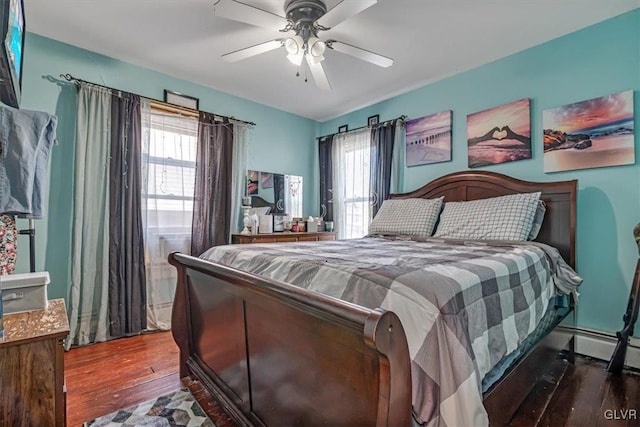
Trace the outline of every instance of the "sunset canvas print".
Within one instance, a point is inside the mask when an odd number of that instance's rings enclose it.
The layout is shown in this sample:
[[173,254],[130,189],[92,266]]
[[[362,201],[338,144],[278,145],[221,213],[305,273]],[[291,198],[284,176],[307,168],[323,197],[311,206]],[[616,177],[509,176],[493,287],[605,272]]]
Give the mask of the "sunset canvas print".
[[467,116],[468,164],[470,168],[528,159],[531,158],[530,106],[530,100],[526,98],[514,102],[471,114]]
[[634,138],[633,90],[620,93],[601,97],[565,105],[543,111],[544,147],[544,172],[552,172],[631,164],[635,164]]
[[448,110],[442,112],[407,121],[405,125],[406,138],[405,142],[406,154],[406,164],[408,167],[413,166],[450,161],[451,157],[452,123],[452,111]]

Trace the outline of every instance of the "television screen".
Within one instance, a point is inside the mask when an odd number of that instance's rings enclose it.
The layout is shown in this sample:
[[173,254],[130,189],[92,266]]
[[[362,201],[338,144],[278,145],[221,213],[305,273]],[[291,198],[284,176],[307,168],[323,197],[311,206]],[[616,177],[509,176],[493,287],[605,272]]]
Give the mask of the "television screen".
[[0,101],[13,107],[18,108],[20,103],[23,59],[24,47],[25,23],[24,15],[23,0],[0,0],[0,27],[2,39],[2,43],[0,51]]
[[20,4],[18,0],[10,0],[9,15],[7,29],[7,34],[5,40],[5,44],[8,54],[10,65],[17,79],[21,80],[22,54],[22,48],[24,25],[23,12]]

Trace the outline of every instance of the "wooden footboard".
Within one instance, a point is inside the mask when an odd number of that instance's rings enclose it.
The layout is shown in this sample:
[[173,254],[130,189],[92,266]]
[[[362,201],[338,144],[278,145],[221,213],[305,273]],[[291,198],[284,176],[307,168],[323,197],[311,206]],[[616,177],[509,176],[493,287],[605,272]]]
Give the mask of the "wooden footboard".
[[344,425],[409,426],[411,422],[411,386],[409,353],[403,327],[395,314],[378,309],[371,310],[283,283],[276,282],[178,253],[170,254],[169,261],[178,269],[178,280],[172,318],[172,333],[180,349],[180,374],[200,381],[240,425]]

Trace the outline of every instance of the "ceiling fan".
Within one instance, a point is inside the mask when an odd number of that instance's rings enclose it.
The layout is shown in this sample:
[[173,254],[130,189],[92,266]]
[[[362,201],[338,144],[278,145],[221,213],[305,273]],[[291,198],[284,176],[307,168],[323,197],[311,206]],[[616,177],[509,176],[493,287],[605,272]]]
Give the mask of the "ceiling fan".
[[223,62],[234,62],[280,48],[285,48],[289,61],[300,67],[305,59],[316,85],[322,89],[330,91],[331,87],[322,63],[327,48],[349,55],[385,68],[394,64],[392,59],[346,43],[331,39],[322,41],[318,36],[319,31],[325,31],[377,3],[377,0],[344,0],[329,10],[322,0],[286,0],[284,7],[284,16],[264,10],[239,0],[218,0],[214,7],[216,16],[253,25],[277,30],[283,33],[293,32],[294,34],[272,40],[222,55]]

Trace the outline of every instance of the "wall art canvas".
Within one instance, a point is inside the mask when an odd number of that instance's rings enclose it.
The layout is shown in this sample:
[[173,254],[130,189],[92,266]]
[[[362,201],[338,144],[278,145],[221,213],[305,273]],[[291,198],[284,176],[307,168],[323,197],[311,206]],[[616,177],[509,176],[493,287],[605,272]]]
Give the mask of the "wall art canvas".
[[452,135],[452,111],[449,110],[407,121],[405,125],[406,138],[405,143],[406,150],[405,155],[407,167],[449,161],[451,160]]
[[263,189],[266,189],[273,188],[274,183],[273,178],[273,173],[265,172],[260,172],[261,180],[261,185]]
[[258,194],[259,189],[258,187],[259,171],[252,170],[248,170],[247,173],[247,195],[254,195]]
[[471,168],[527,159],[531,159],[530,104],[530,100],[526,98],[517,101],[468,115],[467,122],[468,166]]
[[544,172],[551,172],[631,164],[635,164],[634,133],[633,90],[565,105],[543,111],[544,147]]

